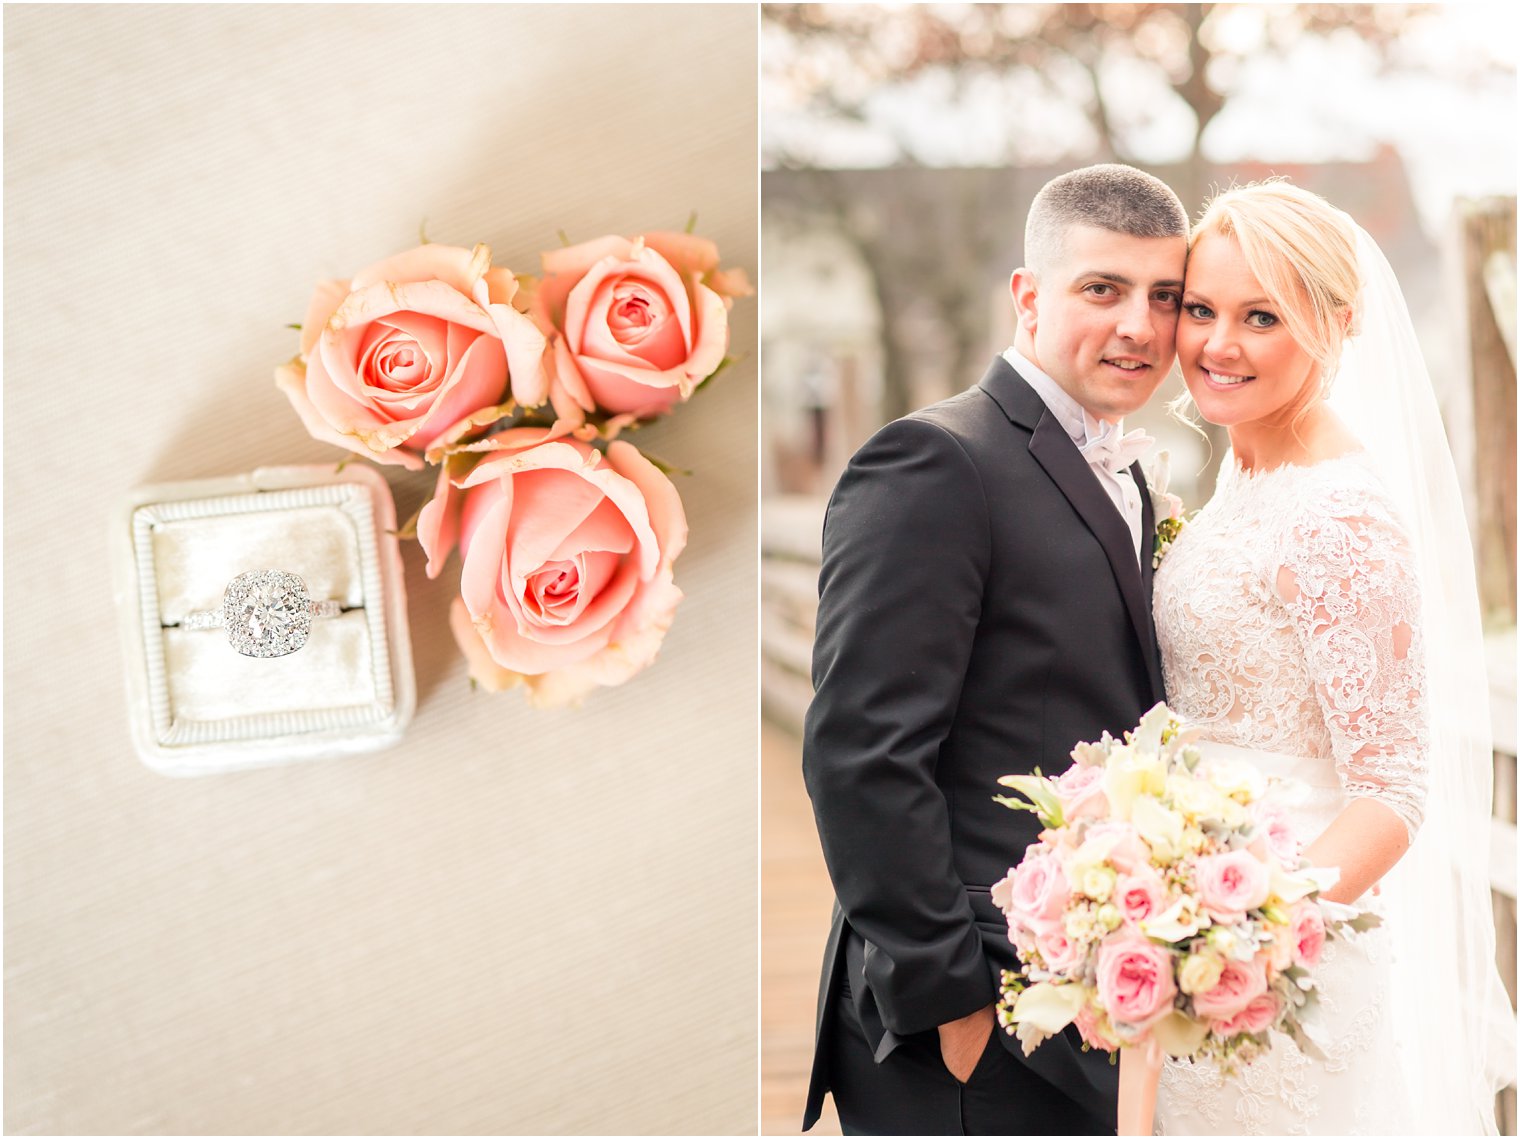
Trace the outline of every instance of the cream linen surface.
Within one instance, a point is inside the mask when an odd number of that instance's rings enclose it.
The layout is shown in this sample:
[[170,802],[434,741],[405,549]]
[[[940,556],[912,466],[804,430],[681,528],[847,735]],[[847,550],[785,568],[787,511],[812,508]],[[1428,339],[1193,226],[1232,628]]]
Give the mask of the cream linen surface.
[[[755,11],[752,7],[8,6],[5,15],[5,601],[5,1127],[11,1133],[753,1133],[757,1119],[756,300],[734,306],[733,365],[668,422],[637,433],[637,444],[695,475],[678,478],[692,539],[674,568],[685,597],[655,666],[575,711],[533,711],[516,695],[472,692],[446,623],[459,563],[430,583],[415,543],[403,543],[419,702],[407,737],[385,752],[184,781],[152,774],[131,753],[107,568],[107,528],[127,487],[341,457],[308,437],[271,378],[292,354],[312,286],[415,244],[420,223],[434,241],[491,243],[496,263],[535,273],[538,250],[612,231],[682,227],[692,209],[729,264],[756,275]],[[402,520],[421,504],[430,480],[386,467]]]

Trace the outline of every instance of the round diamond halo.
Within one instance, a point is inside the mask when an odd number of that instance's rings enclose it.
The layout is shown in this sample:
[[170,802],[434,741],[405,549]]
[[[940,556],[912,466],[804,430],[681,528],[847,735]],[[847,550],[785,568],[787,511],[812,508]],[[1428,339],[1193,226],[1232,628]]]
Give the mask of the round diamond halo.
[[222,605],[222,621],[232,647],[243,656],[268,658],[287,655],[300,649],[307,641],[313,617],[313,607],[305,584],[300,576],[280,569],[240,573],[227,587]]

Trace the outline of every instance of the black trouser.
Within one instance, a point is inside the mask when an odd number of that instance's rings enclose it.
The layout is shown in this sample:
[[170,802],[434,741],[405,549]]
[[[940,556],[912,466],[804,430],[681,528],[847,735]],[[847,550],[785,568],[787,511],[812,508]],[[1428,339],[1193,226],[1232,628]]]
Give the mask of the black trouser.
[[1034,1073],[1002,1045],[995,1030],[966,1084],[958,1082],[944,1065],[935,1029],[909,1036],[877,1065],[847,990],[839,995],[830,1029],[829,1060],[830,1084],[843,1131],[847,1135],[1114,1135],[1111,1107],[1098,1103],[1080,1105]]

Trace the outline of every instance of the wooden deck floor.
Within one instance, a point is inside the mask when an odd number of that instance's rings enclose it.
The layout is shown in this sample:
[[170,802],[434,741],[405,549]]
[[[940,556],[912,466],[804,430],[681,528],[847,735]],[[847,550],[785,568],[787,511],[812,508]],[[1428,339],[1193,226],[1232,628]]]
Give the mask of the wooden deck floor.
[[[761,1134],[782,1135],[799,1133],[811,1061],[818,977],[833,899],[801,774],[799,741],[787,731],[764,720],[762,727],[762,929]],[[840,1135],[831,1100],[810,1135]]]

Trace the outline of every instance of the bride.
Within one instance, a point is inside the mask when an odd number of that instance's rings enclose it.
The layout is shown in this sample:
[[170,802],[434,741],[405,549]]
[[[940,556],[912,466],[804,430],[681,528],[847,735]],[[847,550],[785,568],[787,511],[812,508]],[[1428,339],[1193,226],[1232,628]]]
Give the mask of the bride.
[[1298,797],[1284,805],[1312,863],[1339,867],[1340,880],[1325,897],[1379,910],[1383,927],[1327,949],[1316,975],[1322,997],[1309,1028],[1325,1054],[1314,1060],[1277,1035],[1268,1055],[1229,1078],[1210,1065],[1168,1060],[1159,1087],[1156,1130],[1165,1134],[1493,1134],[1494,1091],[1513,1079],[1513,1015],[1495,969],[1487,851],[1492,775],[1486,686],[1469,542],[1451,460],[1423,363],[1393,274],[1367,234],[1321,198],[1284,181],[1227,190],[1210,202],[1194,234],[1177,334],[1178,357],[1190,395],[1205,418],[1228,429],[1231,445],[1215,495],[1175,540],[1155,576],[1154,606],[1169,702],[1214,748],[1298,781]]

